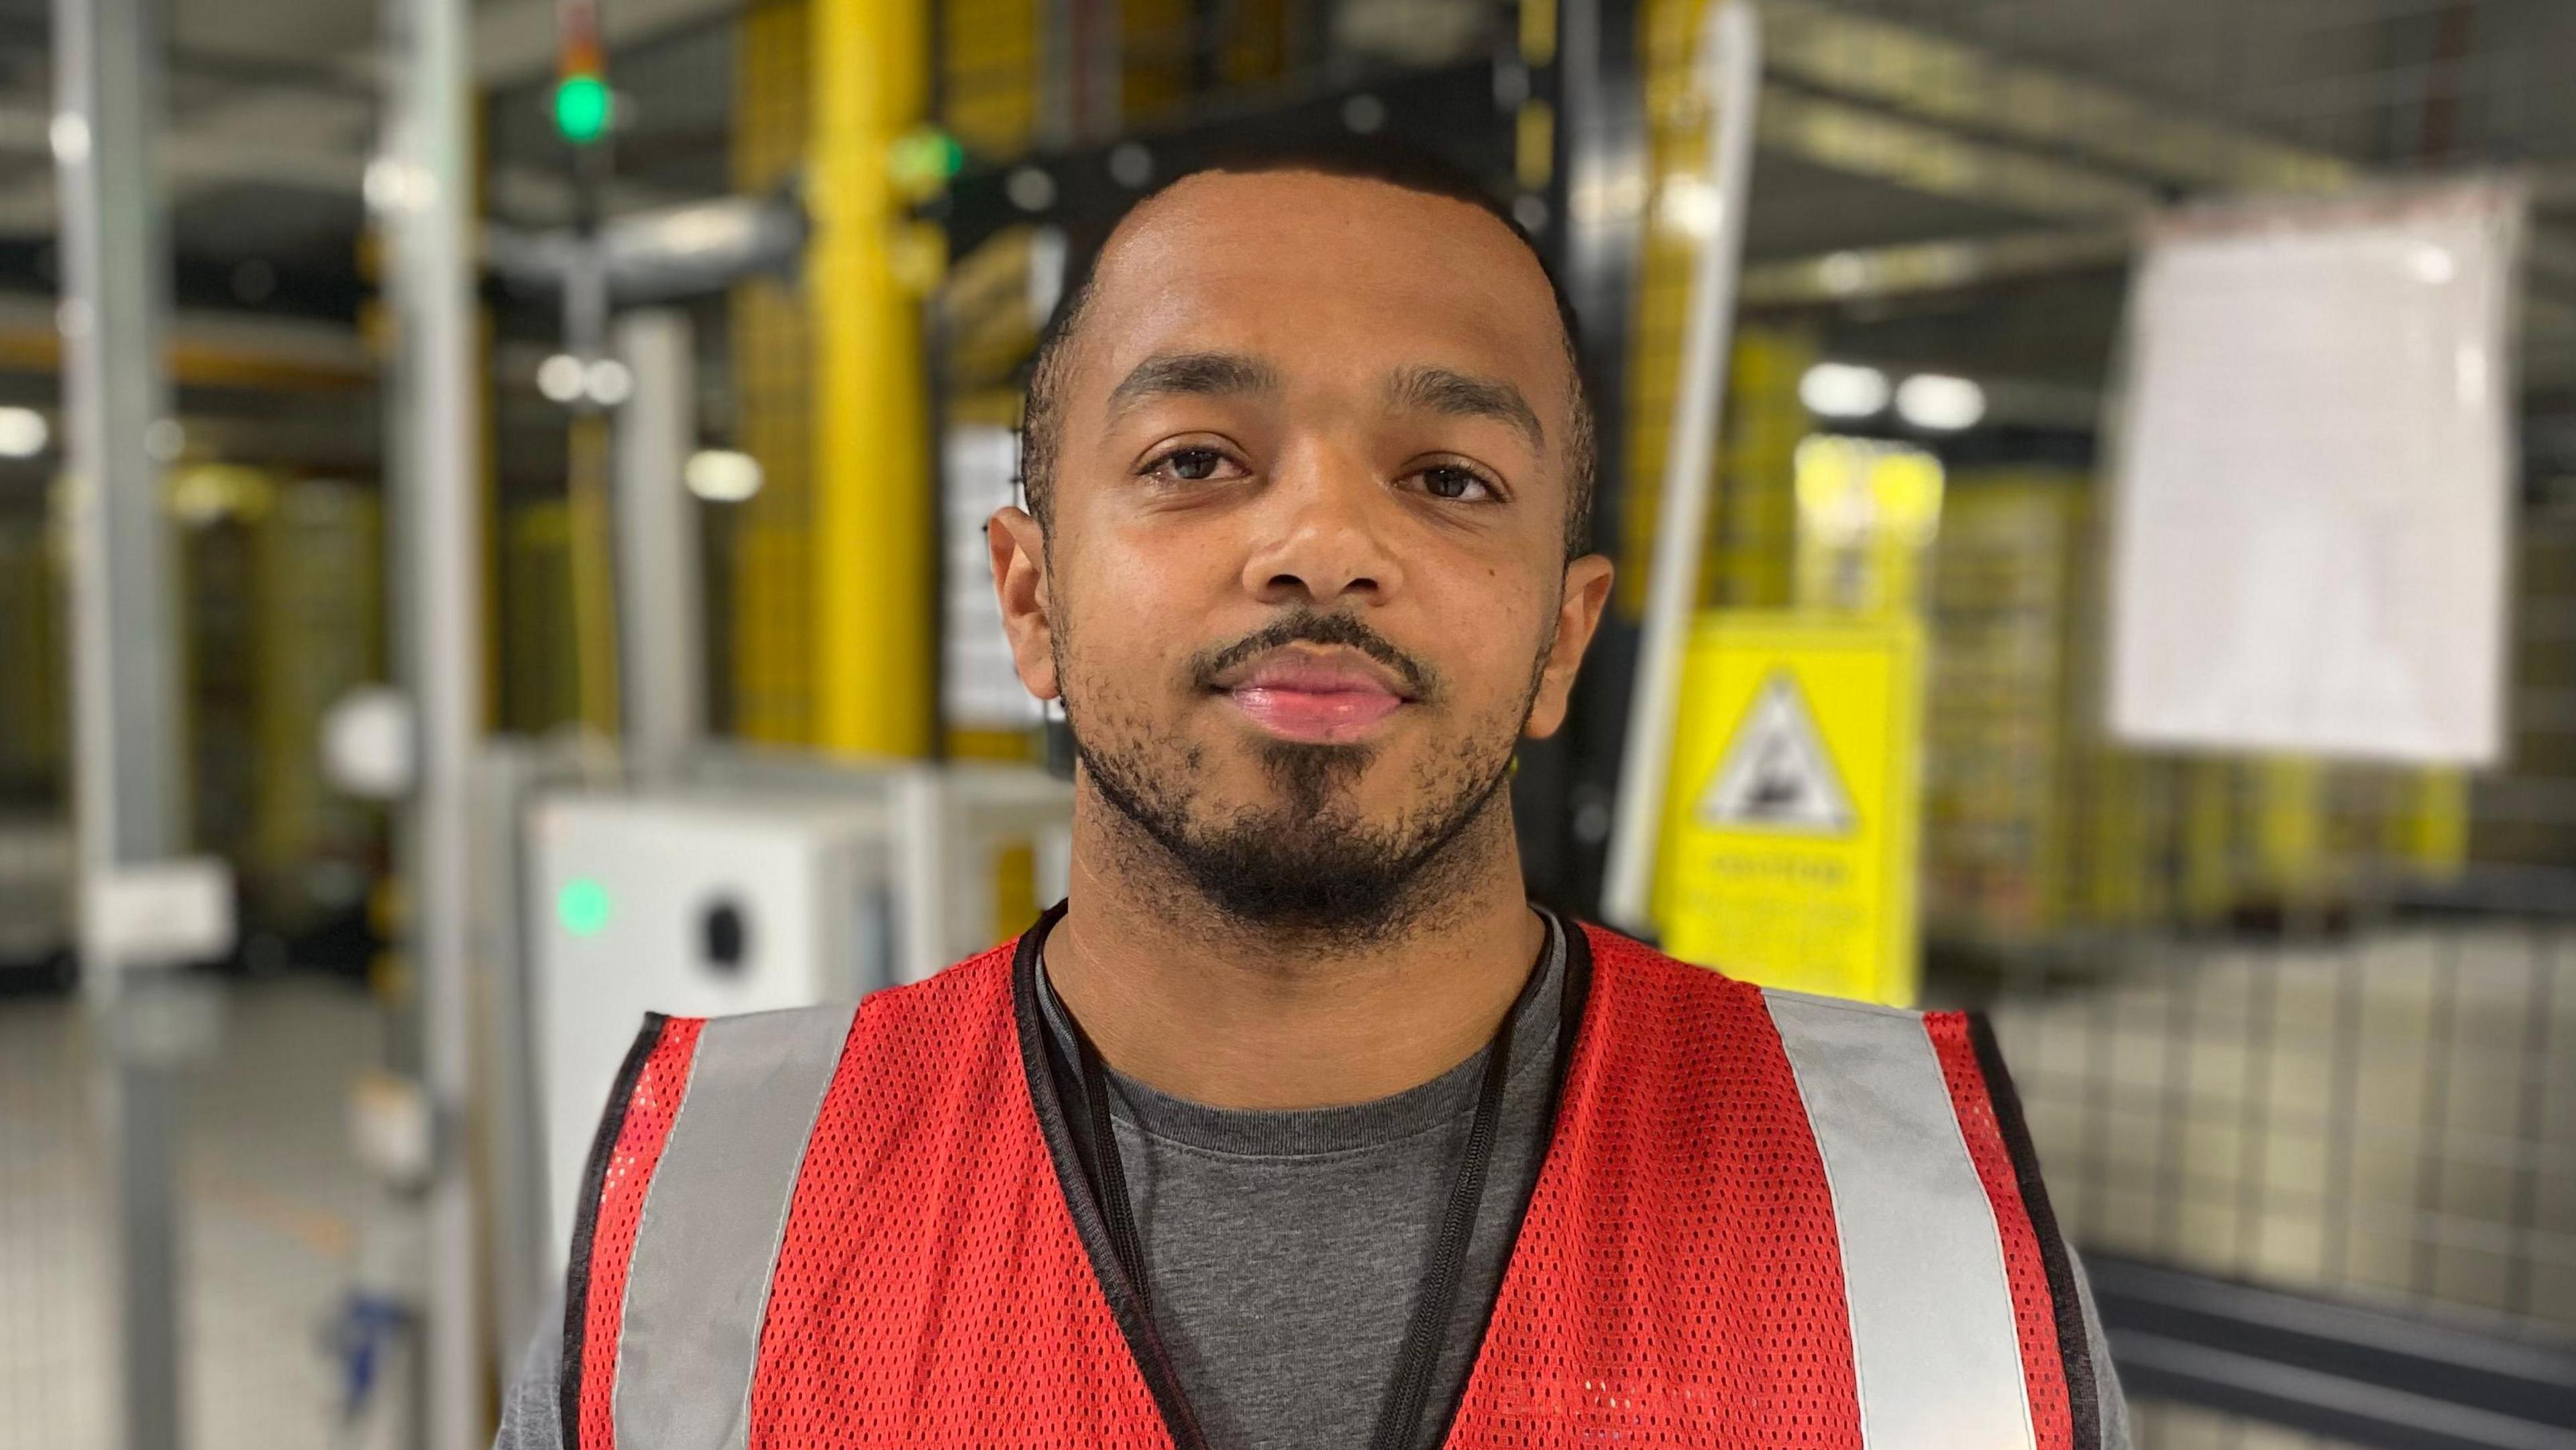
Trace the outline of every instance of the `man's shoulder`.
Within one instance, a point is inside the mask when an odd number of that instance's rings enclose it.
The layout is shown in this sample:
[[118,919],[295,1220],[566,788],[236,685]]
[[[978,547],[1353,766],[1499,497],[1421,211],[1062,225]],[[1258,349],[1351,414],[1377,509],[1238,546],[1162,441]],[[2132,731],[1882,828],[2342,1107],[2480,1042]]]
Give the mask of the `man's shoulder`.
[[1817,1011],[1873,1019],[1892,1027],[1951,1015],[1765,986],[1730,973],[1723,965],[1714,967],[1677,959],[1649,944],[1599,924],[1578,923],[1589,947],[1594,974],[1618,983],[1713,1000],[1728,1000],[1794,1012]]
[[1007,994],[1020,939],[1016,936],[975,955],[956,962],[919,981],[887,988],[870,995],[866,1000],[871,1005],[882,1003],[915,1008],[947,1003],[960,996]]
[[946,1036],[968,1028],[987,1028],[1010,1019],[1014,961],[1017,939],[951,965],[922,980],[878,990],[860,1001],[853,1039],[883,1042],[925,1032]]
[[686,1023],[703,1038],[730,1044],[750,1044],[754,1052],[774,1053],[778,1041],[800,1039],[810,1047],[821,1040],[817,1033],[828,1028],[843,1055],[854,1049],[870,1053],[901,1052],[924,1037],[953,1042],[1009,1019],[1013,943],[1006,944],[952,965],[923,980],[876,990],[853,1004],[847,1000],[696,1019],[664,1018],[647,1023],[647,1033],[665,1033],[672,1022]]

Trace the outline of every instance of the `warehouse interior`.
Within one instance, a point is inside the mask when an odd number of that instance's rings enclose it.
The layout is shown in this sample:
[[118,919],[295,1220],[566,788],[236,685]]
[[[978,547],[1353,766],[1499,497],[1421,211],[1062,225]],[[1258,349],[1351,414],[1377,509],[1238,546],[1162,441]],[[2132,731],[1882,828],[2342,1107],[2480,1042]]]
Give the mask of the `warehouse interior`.
[[[1012,676],[981,531],[1016,494],[1021,399],[1039,332],[1123,208],[1156,182],[1256,137],[1401,139],[1478,176],[1564,281],[1602,422],[1595,537],[1620,574],[1566,731],[1524,749],[1511,785],[1532,895],[1717,968],[1845,995],[1990,1012],[2067,1234],[2083,1254],[2144,1449],[2576,1445],[2576,85],[2576,9],[2545,0],[1200,0],[4,0],[0,64],[0,1447],[480,1447],[564,1262],[565,1189],[637,1016],[781,1007],[911,981],[1016,933],[1064,890],[1065,733]],[[1729,728],[1780,677],[1872,875],[1825,925],[1812,886],[1702,888],[1804,846],[1728,835]],[[1883,650],[1870,721],[1803,663],[1819,637]],[[2362,677],[2425,680],[2423,700],[2333,693]]]

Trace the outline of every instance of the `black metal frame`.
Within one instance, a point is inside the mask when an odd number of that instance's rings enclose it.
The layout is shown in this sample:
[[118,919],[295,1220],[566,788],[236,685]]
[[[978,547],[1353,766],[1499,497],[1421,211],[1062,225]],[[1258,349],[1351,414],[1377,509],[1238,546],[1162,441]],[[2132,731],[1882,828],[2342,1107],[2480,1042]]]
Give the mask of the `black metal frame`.
[[2307,1295],[2229,1281],[2111,1255],[2090,1255],[2086,1261],[2116,1367],[2129,1393],[2179,1401],[2386,1450],[2525,1450],[2542,1445],[2576,1445],[2576,1345],[2544,1344]]
[[[1484,59],[1429,71],[1384,73],[1326,89],[1262,97],[1239,105],[1204,109],[1184,125],[1163,131],[1137,131],[1108,142],[1034,154],[999,164],[970,165],[920,211],[945,229],[951,258],[967,255],[1008,225],[1035,224],[1061,227],[1068,239],[1069,271],[1076,272],[1142,191],[1159,179],[1203,166],[1250,145],[1283,146],[1348,137],[1343,108],[1352,100],[1366,96],[1383,106],[1383,124],[1374,133],[1431,150],[1491,181],[1510,178],[1511,115],[1496,106],[1498,62]],[[1052,198],[1044,207],[1022,208],[1009,198],[1011,179],[1029,171],[1045,175]],[[1124,185],[1111,172],[1111,156],[1129,147],[1142,147],[1152,166],[1142,186]]]
[[[1647,147],[1638,0],[1560,0],[1556,61],[1547,77],[1559,118],[1550,202],[1554,260],[1578,319],[1580,362],[1596,413],[1596,478],[1592,530],[1596,548],[1612,550],[1623,535],[1628,480],[1626,376],[1641,245],[1642,208],[1583,201],[1615,195],[1620,175],[1644,175]],[[1638,645],[1638,626],[1612,609],[1603,619],[1578,679],[1565,727],[1553,739],[1525,743],[1512,788],[1525,876],[1534,894],[1577,916],[1597,915]]]

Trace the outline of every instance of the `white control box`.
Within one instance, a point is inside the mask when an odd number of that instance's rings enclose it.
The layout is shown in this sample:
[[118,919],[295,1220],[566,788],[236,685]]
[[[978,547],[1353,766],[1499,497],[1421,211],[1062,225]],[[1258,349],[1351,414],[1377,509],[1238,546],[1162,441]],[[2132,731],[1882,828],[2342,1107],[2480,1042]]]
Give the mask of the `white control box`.
[[528,816],[530,998],[554,1262],[568,1252],[573,1204],[608,1093],[647,1011],[680,1016],[726,1015],[853,999],[888,983],[892,952],[884,807],[865,801],[681,791],[661,794],[566,794],[538,799]]

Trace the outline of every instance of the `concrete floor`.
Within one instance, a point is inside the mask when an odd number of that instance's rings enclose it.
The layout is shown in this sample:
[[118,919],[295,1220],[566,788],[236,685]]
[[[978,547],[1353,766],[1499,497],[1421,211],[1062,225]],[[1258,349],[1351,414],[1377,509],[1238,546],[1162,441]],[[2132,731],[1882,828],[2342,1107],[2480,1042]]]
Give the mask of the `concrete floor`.
[[[344,1096],[352,1076],[378,1059],[377,1010],[362,991],[338,982],[289,977],[229,988],[218,1055],[189,1074],[183,1099],[185,1440],[192,1450],[318,1450],[333,1444],[340,1371],[323,1348],[323,1330],[349,1286],[367,1188],[345,1149]],[[72,1001],[0,1000],[0,1448],[106,1450],[113,1432],[108,1217],[87,1084],[98,1048],[90,1023]]]

